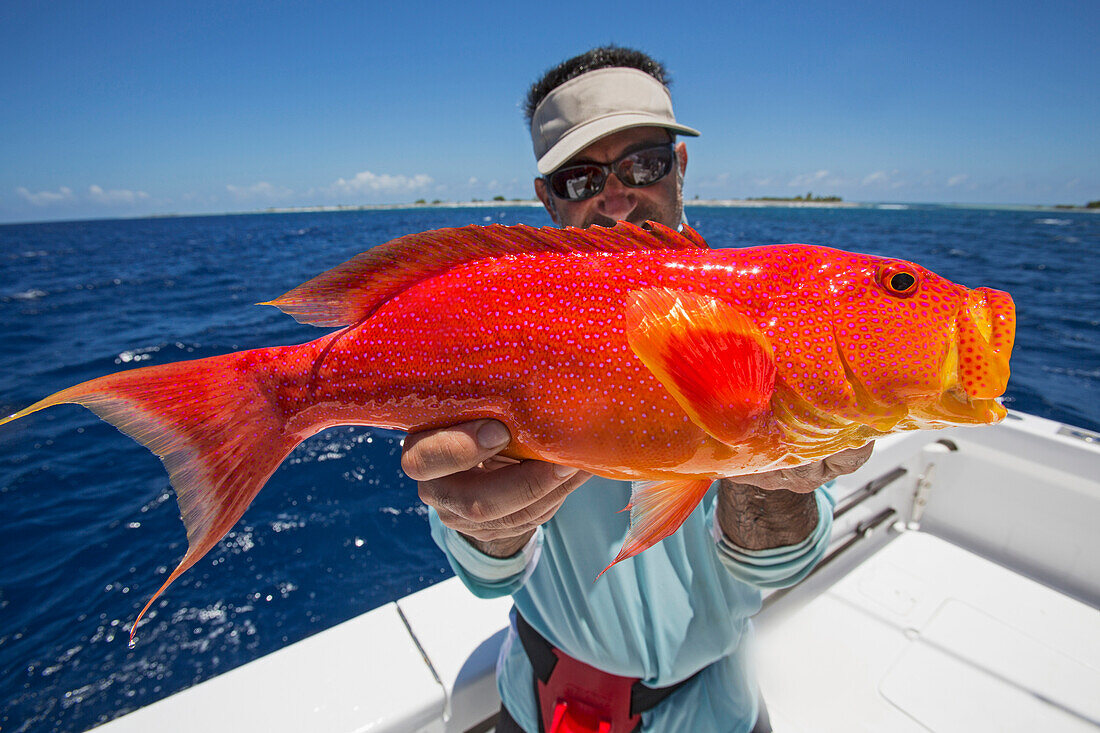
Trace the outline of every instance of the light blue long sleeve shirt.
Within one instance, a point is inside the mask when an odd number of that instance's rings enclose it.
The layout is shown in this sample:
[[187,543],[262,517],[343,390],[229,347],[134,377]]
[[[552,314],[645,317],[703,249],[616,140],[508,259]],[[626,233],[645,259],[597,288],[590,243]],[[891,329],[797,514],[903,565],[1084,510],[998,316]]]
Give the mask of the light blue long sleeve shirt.
[[[757,688],[747,668],[744,642],[751,633],[750,617],[760,609],[763,588],[786,587],[803,578],[826,552],[832,524],[832,500],[823,488],[816,491],[820,520],[811,536],[796,546],[751,552],[730,545],[714,526],[715,486],[678,531],[639,555],[614,565],[596,582],[596,576],[618,552],[628,528],[629,513],[618,513],[629,501],[630,483],[594,477],[572,493],[551,520],[538,529],[526,547],[515,556],[501,560],[480,553],[456,532],[442,525],[434,510],[429,513],[432,534],[458,576],[475,595],[485,598],[511,594],[517,610],[549,642],[577,659],[610,673],[638,678],[651,687],[665,687],[705,670],[694,680],[643,716],[643,731],[751,731],[757,716]],[[532,691],[532,668],[516,635],[514,620],[498,661],[498,689],[508,710],[525,731],[538,731],[536,703]]]

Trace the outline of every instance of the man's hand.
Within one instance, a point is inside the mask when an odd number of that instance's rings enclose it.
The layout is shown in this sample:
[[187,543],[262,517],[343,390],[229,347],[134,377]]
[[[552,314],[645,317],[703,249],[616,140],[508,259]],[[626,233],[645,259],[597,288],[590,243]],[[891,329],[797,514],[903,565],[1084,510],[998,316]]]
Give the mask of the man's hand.
[[745,549],[758,550],[797,544],[812,533],[818,521],[816,501],[810,492],[833,478],[854,472],[868,460],[872,452],[872,443],[861,448],[845,450],[812,464],[758,474],[724,479],[720,482],[717,518],[720,528],[730,542]]
[[724,480],[765,490],[783,490],[802,494],[811,492],[825,483],[839,476],[852,473],[864,464],[871,456],[873,444],[869,444],[860,448],[845,450],[830,456],[818,462],[787,469],[782,469],[763,473],[731,478]]
[[480,551],[493,557],[509,557],[523,548],[537,527],[549,520],[571,492],[591,476],[576,469],[534,460],[516,461],[495,455],[511,440],[507,428],[496,420],[479,420],[446,428],[409,435],[404,442],[401,468],[418,483],[420,500],[436,509],[443,524],[461,533]]

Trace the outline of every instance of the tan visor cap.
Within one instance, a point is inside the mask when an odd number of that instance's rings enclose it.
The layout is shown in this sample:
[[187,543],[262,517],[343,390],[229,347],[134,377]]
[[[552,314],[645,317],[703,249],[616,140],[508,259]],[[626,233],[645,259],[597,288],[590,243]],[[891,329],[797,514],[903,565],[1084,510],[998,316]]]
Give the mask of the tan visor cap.
[[682,135],[699,136],[698,130],[677,123],[674,117],[670,95],[666,87],[649,74],[634,68],[612,67],[587,72],[556,87],[537,106],[532,119],[531,134],[538,172],[543,175],[550,173],[592,143],[608,135],[628,128],[652,126],[666,128]]

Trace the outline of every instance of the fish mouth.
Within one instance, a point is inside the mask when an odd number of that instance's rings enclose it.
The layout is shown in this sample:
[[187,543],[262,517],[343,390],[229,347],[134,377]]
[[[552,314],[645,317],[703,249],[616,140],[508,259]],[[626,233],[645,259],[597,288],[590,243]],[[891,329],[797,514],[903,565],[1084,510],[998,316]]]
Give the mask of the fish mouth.
[[987,288],[978,288],[968,292],[955,320],[955,338],[951,341],[941,371],[942,397],[926,417],[938,420],[981,424],[998,422],[1005,416],[1006,410],[997,399],[1004,394],[1010,374],[1009,362],[1014,342],[1016,320],[1014,302],[1007,293]]
[[1014,303],[1007,293],[986,288],[979,288],[968,293],[967,301],[960,310],[957,317],[959,358],[958,365],[958,383],[970,397],[988,399],[1001,396],[1005,391],[1010,374],[1009,361],[1013,347],[1016,321]]
[[[968,289],[953,321],[947,324],[946,352],[941,363],[938,382],[935,374],[928,375],[916,391],[900,392],[889,397],[878,398],[861,380],[846,356],[835,327],[833,333],[835,354],[850,392],[851,408],[838,413],[813,402],[805,396],[784,394],[781,402],[798,402],[803,418],[808,412],[820,419],[819,428],[826,432],[847,431],[851,425],[868,428],[876,434],[957,425],[980,425],[1000,422],[1008,413],[999,399],[1004,393],[1010,376],[1009,363],[1014,341],[1016,320],[1014,301],[1007,293],[987,288]],[[810,428],[803,424],[799,429],[805,433]],[[795,418],[788,416],[785,420],[789,423]]]

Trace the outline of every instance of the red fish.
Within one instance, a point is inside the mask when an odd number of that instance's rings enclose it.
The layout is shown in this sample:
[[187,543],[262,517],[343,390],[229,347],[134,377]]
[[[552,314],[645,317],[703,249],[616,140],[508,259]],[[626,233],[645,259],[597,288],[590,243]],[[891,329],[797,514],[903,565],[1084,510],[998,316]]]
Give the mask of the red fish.
[[631,529],[614,564],[643,550],[677,530],[715,478],[801,465],[897,431],[1000,421],[1016,320],[1010,296],[987,288],[968,290],[909,262],[798,244],[711,250],[695,231],[621,223],[613,228],[565,229],[493,226],[452,229],[407,236],[371,250],[269,302],[301,322],[339,329],[312,342],[124,371],[65,389],[11,416],[0,424],[59,403],[81,403],[160,456],[170,475],[188,533],[189,551],[147,606],[223,537],[294,446],[327,427],[350,424],[418,431],[481,418],[499,418],[512,432],[505,456],[546,460],[637,483],[631,501]]

